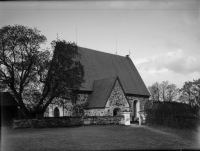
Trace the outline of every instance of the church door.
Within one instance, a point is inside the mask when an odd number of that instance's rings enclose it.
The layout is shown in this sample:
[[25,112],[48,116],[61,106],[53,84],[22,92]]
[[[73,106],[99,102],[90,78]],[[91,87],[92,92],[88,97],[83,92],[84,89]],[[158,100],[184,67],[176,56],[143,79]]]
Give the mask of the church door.
[[115,108],[113,111],[113,116],[115,116],[119,115],[120,110],[121,112],[120,108]]
[[59,114],[59,110],[57,106],[54,110],[54,117],[59,117],[60,115]]

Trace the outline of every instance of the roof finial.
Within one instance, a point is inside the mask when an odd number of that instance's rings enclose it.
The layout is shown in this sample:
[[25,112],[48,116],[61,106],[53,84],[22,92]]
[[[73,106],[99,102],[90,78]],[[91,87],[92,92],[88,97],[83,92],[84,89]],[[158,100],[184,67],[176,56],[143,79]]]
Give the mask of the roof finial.
[[129,57],[131,53],[130,52],[130,48],[129,50],[129,54],[125,56],[128,58],[129,58]]

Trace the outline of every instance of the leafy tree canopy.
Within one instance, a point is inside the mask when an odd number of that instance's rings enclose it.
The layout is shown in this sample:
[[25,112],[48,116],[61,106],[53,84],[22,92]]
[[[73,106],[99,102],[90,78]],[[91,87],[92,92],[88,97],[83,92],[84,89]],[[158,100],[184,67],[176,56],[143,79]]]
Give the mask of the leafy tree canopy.
[[198,80],[189,81],[185,82],[182,88],[181,89],[182,94],[181,99],[185,102],[187,102],[192,105],[196,105],[200,107],[200,79],[196,79]]
[[78,52],[78,46],[74,43],[58,40],[52,42],[53,53],[52,57],[49,50],[40,50],[40,45],[46,42],[46,37],[40,34],[40,31],[35,28],[33,29],[20,25],[15,25],[13,26],[6,26],[0,29],[0,88],[8,88],[12,93],[18,102],[21,109],[26,116],[34,115],[40,113],[44,113],[49,104],[56,98],[75,98],[73,91],[79,88],[84,80],[84,72],[83,67],[80,63],[79,59],[80,55]]
[[179,90],[176,86],[175,84],[171,84],[167,81],[164,81],[160,83],[157,82],[153,84],[154,85],[148,87],[148,89],[151,95],[150,98],[153,101],[164,101],[171,102],[176,100],[177,99],[177,95]]

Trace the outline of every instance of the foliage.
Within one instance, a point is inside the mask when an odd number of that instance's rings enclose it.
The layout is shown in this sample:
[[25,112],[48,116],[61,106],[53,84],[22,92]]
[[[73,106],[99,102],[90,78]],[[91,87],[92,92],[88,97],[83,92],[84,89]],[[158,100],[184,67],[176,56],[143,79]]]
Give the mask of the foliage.
[[200,107],[200,79],[199,79],[197,80],[196,80],[185,82],[183,86],[180,91],[182,94],[180,98],[182,102],[186,102],[190,104],[191,105],[198,105],[196,106]]
[[20,25],[16,25],[14,26],[6,26],[0,29],[0,76],[1,88],[8,88],[12,93],[18,102],[21,109],[26,116],[34,115],[40,113],[44,113],[49,104],[56,98],[70,98],[74,97],[73,90],[77,90],[81,85],[84,80],[84,72],[83,67],[80,63],[79,59],[80,55],[77,50],[78,50],[77,44],[64,41],[57,40],[52,42],[53,52],[52,58],[49,50],[40,50],[40,44],[42,44],[46,41],[46,37],[40,34],[40,31],[35,28],[33,29]]
[[166,101],[171,102],[176,100],[177,92],[178,94],[178,89],[175,84],[169,84],[169,82],[168,81],[164,81],[160,83],[157,82],[153,84],[154,85],[148,87],[149,91],[151,95],[150,98],[153,102],[156,101]]
[[[149,103],[145,106],[145,110],[147,114],[147,121],[149,124],[166,126],[176,128],[196,129],[200,121],[200,79],[199,79],[197,80],[196,80],[185,82],[182,89],[178,89],[175,84],[169,84],[169,82],[168,81],[164,81],[160,83],[156,82],[152,86],[148,87],[150,94],[151,94]],[[178,103],[178,102],[182,102],[183,103]]]
[[189,106],[191,105],[175,102],[155,102],[153,106],[153,107],[146,109],[147,117],[147,123],[154,125],[158,125],[170,127],[174,128],[187,129],[196,129],[200,121],[199,110],[197,106],[193,107]]
[[[27,114],[28,110],[24,103],[22,99],[23,92],[30,86],[30,83],[34,83],[38,84],[37,76],[38,72],[42,72],[42,70],[45,67],[49,53],[48,51],[37,51],[40,47],[39,45],[46,41],[46,36],[40,35],[39,31],[35,28],[33,29],[19,25],[13,26],[6,26],[0,29],[0,79],[1,85],[9,87],[13,93],[19,104],[22,110]],[[44,67],[42,68],[42,64]]]
[[150,98],[151,96],[151,100],[155,101],[159,101],[160,99],[160,87],[158,82],[155,83],[151,86],[148,87],[148,89],[151,95]]

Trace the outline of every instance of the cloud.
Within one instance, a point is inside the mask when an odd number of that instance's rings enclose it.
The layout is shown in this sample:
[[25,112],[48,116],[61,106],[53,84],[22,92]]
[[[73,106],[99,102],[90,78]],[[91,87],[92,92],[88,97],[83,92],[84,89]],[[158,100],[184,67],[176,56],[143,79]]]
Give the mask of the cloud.
[[186,53],[185,55],[181,49],[177,49],[179,50],[169,52],[169,53],[147,58],[141,59],[135,62],[135,63],[137,67],[140,71],[145,71],[150,72],[159,73],[163,71],[169,71],[181,74],[190,74],[196,72],[200,73],[200,56],[187,56]]

